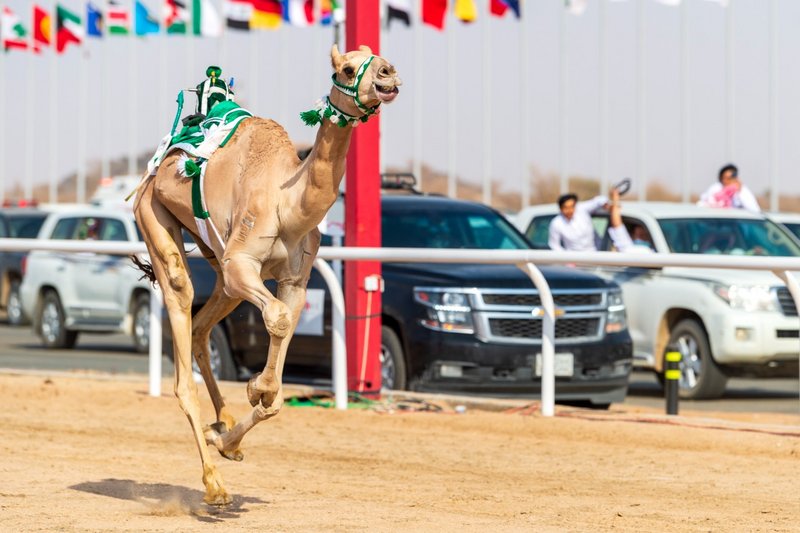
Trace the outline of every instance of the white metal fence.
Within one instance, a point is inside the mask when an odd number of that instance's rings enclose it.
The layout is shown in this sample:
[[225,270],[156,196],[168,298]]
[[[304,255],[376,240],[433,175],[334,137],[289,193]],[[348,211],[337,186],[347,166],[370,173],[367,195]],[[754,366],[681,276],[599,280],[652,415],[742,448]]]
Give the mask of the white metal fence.
[[[737,270],[760,270],[772,272],[786,284],[799,311],[800,309],[800,285],[792,272],[800,272],[800,258],[679,254],[647,254],[607,252],[565,252],[545,250],[491,250],[329,247],[321,247],[315,264],[331,290],[333,339],[332,352],[332,376],[336,408],[346,409],[347,403],[344,304],[344,297],[337,277],[325,260],[365,260],[390,262],[514,264],[525,272],[539,291],[543,308],[541,410],[543,416],[554,416],[555,383],[554,370],[555,309],[549,286],[536,265],[554,265],[575,264],[579,265],[658,268],[675,267],[719,268]],[[144,243],[21,239],[0,239],[0,251],[20,251],[43,250],[74,252],[88,252],[124,255],[147,252]],[[161,362],[162,350],[161,323],[162,309],[160,291],[154,290],[151,300],[150,355],[150,394],[161,395]],[[189,255],[201,255],[196,250]],[[797,354],[800,359],[800,343]]]

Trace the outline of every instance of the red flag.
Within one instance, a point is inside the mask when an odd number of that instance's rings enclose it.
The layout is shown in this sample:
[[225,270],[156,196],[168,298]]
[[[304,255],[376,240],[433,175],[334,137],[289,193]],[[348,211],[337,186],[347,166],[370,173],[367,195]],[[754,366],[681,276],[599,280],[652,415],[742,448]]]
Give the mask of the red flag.
[[34,4],[33,9],[34,26],[33,29],[33,37],[34,51],[38,53],[41,49],[41,46],[50,46],[51,42],[52,23],[50,14],[42,8]]
[[440,30],[444,30],[444,24],[448,1],[446,0],[422,0],[422,17],[423,23],[430,25]]
[[508,8],[507,4],[501,0],[490,0],[490,14],[500,17],[504,16]]

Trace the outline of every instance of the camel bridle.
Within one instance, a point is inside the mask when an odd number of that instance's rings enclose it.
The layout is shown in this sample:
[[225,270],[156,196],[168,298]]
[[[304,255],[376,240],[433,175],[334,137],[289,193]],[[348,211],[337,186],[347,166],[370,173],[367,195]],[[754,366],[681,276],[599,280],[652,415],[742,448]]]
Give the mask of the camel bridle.
[[356,74],[356,77],[353,85],[346,85],[338,81],[337,77],[337,73],[332,74],[332,81],[335,88],[344,94],[353,98],[355,105],[368,117],[376,113],[380,105],[380,101],[375,107],[370,107],[361,102],[358,89],[365,73],[367,69],[376,56],[371,54],[360,66]]

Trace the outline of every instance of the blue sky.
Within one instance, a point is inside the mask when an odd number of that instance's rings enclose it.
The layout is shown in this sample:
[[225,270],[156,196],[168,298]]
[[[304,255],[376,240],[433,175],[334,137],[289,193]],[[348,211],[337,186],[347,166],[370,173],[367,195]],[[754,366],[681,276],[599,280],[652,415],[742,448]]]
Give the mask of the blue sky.
[[[88,122],[87,160],[125,156],[134,145],[136,152],[153,150],[172,124],[176,91],[199,83],[208,64],[221,64],[226,76],[234,75],[240,102],[256,114],[279,120],[297,143],[311,143],[315,130],[302,125],[297,115],[328,90],[331,29],[285,27],[278,32],[230,33],[222,39],[194,39],[178,36],[135,38],[106,37],[54,58],[51,50],[40,56],[14,52],[4,55],[3,158],[0,165],[7,187],[31,177],[37,182],[47,182],[54,167],[59,179],[78,169],[78,122],[81,109]],[[480,183],[484,169],[508,191],[521,190],[522,167],[534,166],[541,172],[559,172],[561,148],[559,130],[559,34],[562,0],[528,0],[528,117],[521,116],[520,42],[522,25],[512,17],[491,19],[482,7],[478,22],[467,26],[450,17],[446,34],[422,28],[423,62],[415,69],[414,31],[396,26],[384,34],[381,53],[396,65],[405,83],[397,100],[382,113],[385,165],[410,167],[414,156],[415,83],[422,82],[423,161],[437,170],[448,171],[448,110],[456,109],[456,175]],[[794,173],[800,154],[794,147],[800,140],[800,107],[794,95],[799,93],[800,2],[789,0],[730,0],[733,6],[735,111],[732,149],[728,143],[725,64],[726,9],[706,0],[687,1],[689,125],[687,182],[692,192],[699,192],[715,179],[718,168],[730,159],[739,165],[742,177],[758,194],[769,188],[772,149],[780,191],[800,192]],[[651,0],[606,3],[607,124],[607,170],[610,181],[625,176],[663,182],[677,191],[683,182],[681,152],[681,10]],[[585,14],[566,18],[567,173],[599,178],[602,169],[599,31],[600,0],[590,0]],[[643,2],[645,26],[646,177],[637,177],[637,2]],[[769,48],[771,35],[777,35],[777,142],[770,145]],[[490,159],[485,160],[483,100],[487,86],[491,97]],[[29,0],[8,0],[4,3],[28,20]],[[520,141],[523,121],[529,125],[530,144],[524,151]],[[776,33],[769,33],[771,1],[778,11]],[[448,84],[448,56],[453,58],[455,87]],[[65,6],[80,10],[84,1],[62,0]],[[486,56],[483,33],[488,24],[490,37]],[[154,12],[160,1],[144,1]],[[483,57],[492,58],[488,70]]]

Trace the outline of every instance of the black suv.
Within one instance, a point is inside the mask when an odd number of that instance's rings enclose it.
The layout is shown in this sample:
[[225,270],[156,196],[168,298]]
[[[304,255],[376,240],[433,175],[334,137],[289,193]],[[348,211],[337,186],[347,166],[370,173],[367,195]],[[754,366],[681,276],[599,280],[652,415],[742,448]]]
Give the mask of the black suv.
[[[383,263],[382,271],[386,289],[382,296],[382,343],[383,383],[386,388],[500,394],[538,394],[540,390],[542,322],[538,292],[526,274],[514,265],[480,264]],[[597,276],[571,268],[549,267],[541,269],[551,288],[559,314],[556,321],[556,400],[579,401],[602,407],[625,399],[632,360],[632,348],[619,286]],[[530,244],[502,215],[485,205],[418,193],[411,188],[384,192],[381,202],[384,247],[492,249],[527,249]],[[244,302],[212,332],[212,352],[217,373],[224,378],[244,377],[248,370],[263,370],[269,339],[257,308]],[[296,334],[291,341],[286,367],[287,380],[301,372],[303,377],[331,376],[331,305],[326,290],[322,333],[318,336]],[[214,273],[203,259],[191,259],[196,309],[208,298],[214,279]],[[323,279],[314,269],[308,289],[326,289]]]
[[[19,290],[23,272],[23,262],[27,252],[0,251],[0,307],[6,311],[8,323],[12,325],[20,325],[24,323],[25,319],[22,309]],[[48,212],[32,207],[5,207],[0,210],[0,238],[20,238],[29,239],[36,238]]]

